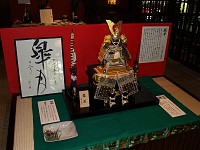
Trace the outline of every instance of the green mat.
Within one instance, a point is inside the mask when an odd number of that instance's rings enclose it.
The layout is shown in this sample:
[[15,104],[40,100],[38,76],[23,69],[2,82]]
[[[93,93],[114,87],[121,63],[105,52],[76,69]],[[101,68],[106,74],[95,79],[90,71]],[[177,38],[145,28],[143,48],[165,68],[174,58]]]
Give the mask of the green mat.
[[154,95],[165,95],[171,100],[187,114],[180,117],[173,118],[166,113],[159,105],[151,106],[129,110],[106,114],[98,116],[74,120],[75,125],[78,133],[78,137],[72,139],[49,143],[44,141],[43,131],[43,127],[40,123],[39,113],[38,108],[37,102],[45,100],[54,99],[56,104],[60,119],[60,121],[65,121],[70,120],[67,108],[65,104],[63,94],[56,94],[44,96],[34,97],[32,101],[33,112],[34,132],[34,146],[35,150],[70,150],[85,149],[89,150],[98,149],[115,149],[126,148],[131,147],[139,143],[144,143],[150,140],[154,140],[167,137],[172,134],[179,133],[194,128],[200,122],[200,118],[194,114],[188,109],[180,103],[171,95],[153,81],[151,77],[142,77],[144,78],[139,78],[139,82],[149,89]]

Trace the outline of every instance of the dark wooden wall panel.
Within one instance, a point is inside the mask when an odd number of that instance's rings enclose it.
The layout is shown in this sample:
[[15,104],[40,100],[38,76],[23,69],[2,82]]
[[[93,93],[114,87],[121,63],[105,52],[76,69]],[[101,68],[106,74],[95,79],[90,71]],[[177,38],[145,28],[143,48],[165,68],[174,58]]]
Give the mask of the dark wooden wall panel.
[[11,26],[11,22],[10,9],[10,4],[8,0],[0,0],[0,28],[9,27]]

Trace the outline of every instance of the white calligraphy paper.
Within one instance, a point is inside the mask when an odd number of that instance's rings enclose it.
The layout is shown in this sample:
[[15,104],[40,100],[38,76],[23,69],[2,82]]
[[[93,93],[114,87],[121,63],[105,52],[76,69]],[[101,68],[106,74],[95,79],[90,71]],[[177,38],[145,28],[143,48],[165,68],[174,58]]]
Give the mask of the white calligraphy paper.
[[185,115],[187,114],[183,111],[170,100],[164,95],[161,95],[156,97],[160,100],[159,105],[172,117],[176,117],[184,115]]
[[15,42],[17,55],[18,69],[20,81],[20,85],[22,97],[26,97],[33,96],[50,94],[57,93],[61,93],[64,88],[65,90],[64,78],[63,63],[62,44],[62,40],[59,36],[58,38],[47,38],[35,39],[15,40]]
[[54,100],[52,99],[53,100],[39,101],[38,103],[38,107],[39,111],[40,119],[41,124],[46,124],[60,121],[60,120],[57,110],[56,105]]
[[156,62],[164,61],[168,36],[169,26],[146,26],[142,28],[142,37],[141,42],[139,59],[139,63],[143,63]]

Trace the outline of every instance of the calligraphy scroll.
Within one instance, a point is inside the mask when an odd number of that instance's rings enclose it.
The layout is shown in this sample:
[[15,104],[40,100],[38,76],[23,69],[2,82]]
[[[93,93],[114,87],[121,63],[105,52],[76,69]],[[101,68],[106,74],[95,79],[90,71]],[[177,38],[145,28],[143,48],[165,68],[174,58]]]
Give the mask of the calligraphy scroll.
[[61,37],[57,37],[55,38],[49,38],[27,39],[23,39],[15,40],[15,44],[17,56],[18,68],[21,92],[22,97],[27,97],[32,96],[43,95],[62,92],[62,91],[65,87],[64,76],[63,62],[62,45],[62,39]]

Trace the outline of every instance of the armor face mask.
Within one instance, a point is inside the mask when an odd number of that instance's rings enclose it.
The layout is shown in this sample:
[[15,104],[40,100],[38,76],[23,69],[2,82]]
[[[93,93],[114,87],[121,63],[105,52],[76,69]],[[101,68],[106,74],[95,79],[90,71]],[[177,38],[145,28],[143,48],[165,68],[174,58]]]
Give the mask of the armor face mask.
[[118,39],[112,38],[112,41],[113,45],[116,45],[114,46],[119,45],[120,41],[120,39]]

